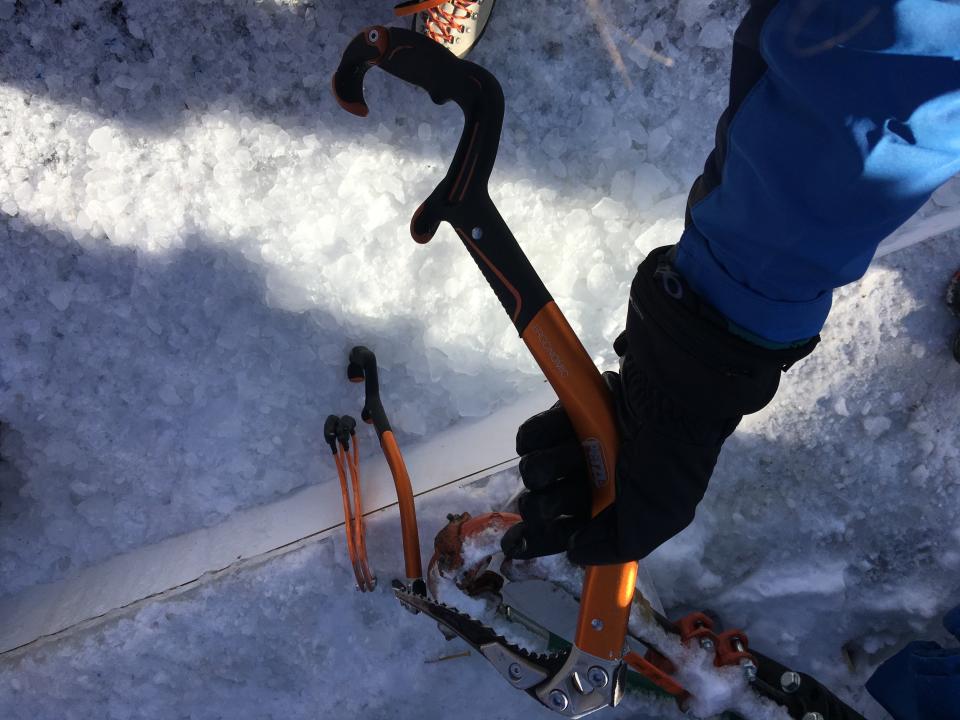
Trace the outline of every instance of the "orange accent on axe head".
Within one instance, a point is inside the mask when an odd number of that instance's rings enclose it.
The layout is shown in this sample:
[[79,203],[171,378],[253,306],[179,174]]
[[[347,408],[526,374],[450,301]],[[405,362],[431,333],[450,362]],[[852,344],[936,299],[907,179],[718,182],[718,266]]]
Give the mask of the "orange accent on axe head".
[[436,226],[431,229],[428,229],[426,233],[419,233],[415,228],[415,226],[425,208],[426,202],[423,202],[417,209],[411,219],[410,228],[411,237],[419,244],[426,244],[432,239],[439,226]]
[[332,93],[340,107],[349,112],[359,117],[367,117],[369,113],[369,108],[363,101],[355,102],[347,101],[340,96],[337,90],[336,81],[336,74],[331,78],[331,87]]
[[372,61],[373,64],[378,64],[385,54],[389,46],[389,33],[386,27],[377,25],[366,28],[362,31],[368,44],[377,48],[379,53],[379,57]]
[[514,299],[514,309],[510,319],[515,323],[522,309],[522,297],[515,287],[511,284],[504,274],[500,271],[479,248],[467,234],[456,227],[456,231],[463,241],[490,270],[501,282]]

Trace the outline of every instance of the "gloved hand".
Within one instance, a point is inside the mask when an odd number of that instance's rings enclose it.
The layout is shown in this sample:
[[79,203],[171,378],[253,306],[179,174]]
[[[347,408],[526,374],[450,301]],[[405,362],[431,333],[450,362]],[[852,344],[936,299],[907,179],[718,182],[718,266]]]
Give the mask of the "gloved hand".
[[733,333],[724,317],[696,296],[672,266],[672,246],[654,250],[639,267],[631,289],[626,328],[613,345],[620,359],[620,373],[603,374],[613,396],[622,440],[616,469],[616,501],[591,520],[590,516],[590,490],[583,453],[568,418],[559,405],[524,422],[517,434],[521,476],[527,491],[519,498],[519,512],[524,519],[505,534],[500,545],[508,558],[529,558],[566,551],[572,563],[596,565],[617,563],[640,559],[692,522],[697,504],[702,499],[722,446],[744,415],[762,409],[776,393],[781,372],[815,349],[819,336],[790,347],[773,349],[759,346]]

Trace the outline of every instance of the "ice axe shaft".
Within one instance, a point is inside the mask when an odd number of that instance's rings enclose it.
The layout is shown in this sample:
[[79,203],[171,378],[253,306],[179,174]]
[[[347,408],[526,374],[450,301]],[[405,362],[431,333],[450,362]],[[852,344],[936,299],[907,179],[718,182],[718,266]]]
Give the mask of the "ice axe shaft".
[[[592,514],[596,514],[614,500],[614,475],[619,440],[611,398],[595,366],[488,196],[487,184],[497,153],[504,109],[503,91],[491,73],[474,64],[460,59],[430,40],[412,31],[377,26],[366,29],[349,44],[332,82],[340,106],[363,117],[368,111],[363,95],[363,77],[370,68],[377,67],[426,90],[437,105],[453,100],[464,113],[465,125],[453,160],[444,178],[416,212],[411,220],[411,234],[418,243],[429,242],[443,220],[453,227],[485,277],[568,413],[586,454],[593,482]],[[638,566],[632,563],[587,568],[574,647],[596,658],[615,660],[621,659]]]

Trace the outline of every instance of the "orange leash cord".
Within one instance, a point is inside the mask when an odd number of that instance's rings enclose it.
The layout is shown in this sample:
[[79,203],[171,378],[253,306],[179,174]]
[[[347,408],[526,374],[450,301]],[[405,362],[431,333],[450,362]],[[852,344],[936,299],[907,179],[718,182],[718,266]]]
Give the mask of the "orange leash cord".
[[[358,445],[355,434],[355,420],[348,416],[338,417],[330,414],[325,424],[324,436],[333,453],[339,479],[343,505],[346,542],[349,558],[354,571],[358,590],[365,592],[373,591],[378,581],[370,569],[366,553],[365,532],[363,518],[359,471],[359,460]],[[354,443],[351,451],[349,442],[352,435]],[[350,482],[346,479],[349,471]]]
[[367,555],[365,535],[365,523],[362,508],[362,501],[359,464],[358,439],[354,436],[352,452],[352,457],[348,457],[350,471],[352,482],[354,505],[353,519],[354,527],[354,545],[366,583],[366,590],[371,591],[376,587],[377,581],[369,566]]

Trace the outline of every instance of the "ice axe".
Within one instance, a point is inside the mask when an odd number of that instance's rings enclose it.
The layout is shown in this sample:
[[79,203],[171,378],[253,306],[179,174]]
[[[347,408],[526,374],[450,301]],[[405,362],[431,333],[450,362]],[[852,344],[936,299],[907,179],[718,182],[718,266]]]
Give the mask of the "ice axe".
[[[333,91],[341,107],[356,115],[367,116],[368,109],[363,96],[363,79],[368,69],[375,67],[426,90],[436,105],[453,100],[464,113],[465,125],[452,162],[444,178],[413,215],[410,228],[414,241],[428,243],[443,220],[452,226],[475,261],[566,410],[583,447],[592,480],[592,515],[596,515],[614,500],[614,473],[619,442],[612,401],[598,370],[552,298],[488,195],[487,184],[498,150],[504,107],[503,92],[494,76],[477,65],[457,58],[444,48],[413,31],[375,26],[362,31],[348,46],[333,79]],[[623,656],[629,614],[636,581],[637,563],[587,567],[574,643],[569,650],[557,656],[535,656],[504,641],[475,620],[421,596],[396,590],[401,601],[435,618],[479,650],[514,686],[525,690],[549,708],[569,717],[578,717],[620,701],[626,665]]]

